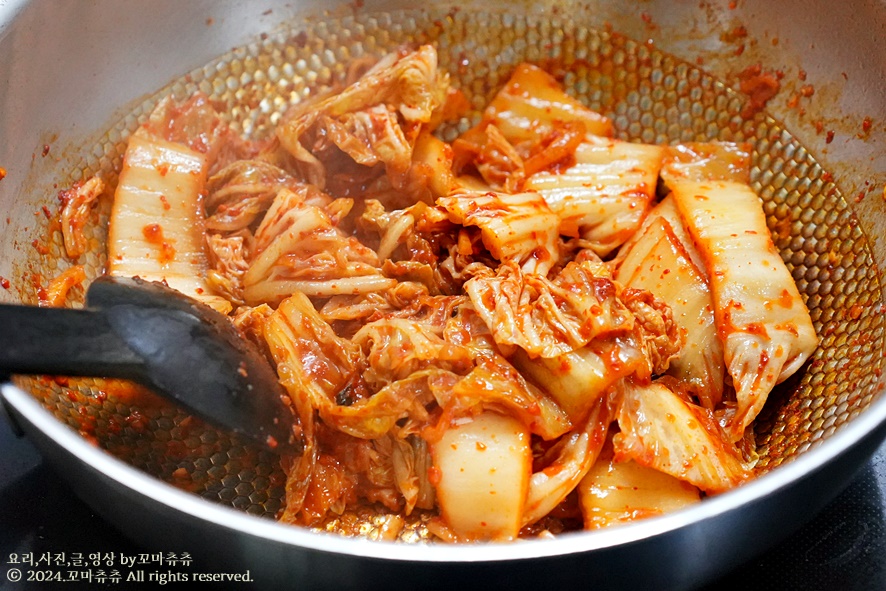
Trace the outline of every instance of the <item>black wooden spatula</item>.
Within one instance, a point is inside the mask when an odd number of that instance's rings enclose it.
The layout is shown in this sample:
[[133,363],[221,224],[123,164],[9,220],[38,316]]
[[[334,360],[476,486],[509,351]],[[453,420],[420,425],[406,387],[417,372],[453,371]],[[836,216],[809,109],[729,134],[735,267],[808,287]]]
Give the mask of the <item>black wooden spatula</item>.
[[208,307],[162,284],[135,279],[100,277],[87,289],[85,309],[79,310],[0,304],[0,379],[16,374],[40,374],[118,378],[128,379],[148,387],[158,394],[174,400],[198,416],[217,426],[243,434],[271,448],[287,444],[291,439],[292,413],[282,400],[283,392],[274,370],[250,342],[242,338],[227,318]]

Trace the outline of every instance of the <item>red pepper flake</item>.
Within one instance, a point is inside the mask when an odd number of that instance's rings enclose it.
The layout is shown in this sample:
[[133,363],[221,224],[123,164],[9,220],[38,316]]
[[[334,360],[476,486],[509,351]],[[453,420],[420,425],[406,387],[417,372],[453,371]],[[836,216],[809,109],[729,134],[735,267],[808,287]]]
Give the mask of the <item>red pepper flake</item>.
[[798,72],[798,78],[802,81],[806,81],[807,77],[807,73],[805,70],[801,69]]
[[835,133],[833,130],[829,130],[826,135],[826,144],[830,144],[833,140],[835,135]]
[[442,472],[439,467],[431,466],[428,470],[428,481],[431,485],[435,486],[439,485],[442,478]]
[[158,166],[157,165],[157,170],[162,177],[164,177],[168,174],[170,167],[168,163],[163,163]]
[[872,126],[872,119],[868,116],[866,117],[865,117],[862,123],[862,129],[864,133],[868,133],[871,130]]
[[42,211],[44,215],[47,219],[51,219],[52,217],[51,211],[49,210],[48,206],[44,205],[43,207],[42,205]]
[[31,244],[36,249],[39,254],[44,255],[48,254],[49,250],[46,246],[41,244],[38,240],[34,239]]
[[163,209],[167,211],[171,209],[171,206],[166,197],[166,196],[161,194],[159,198],[162,204]]
[[823,121],[819,120],[814,123],[816,131],[818,134],[822,133],[823,129]]
[[42,156],[45,157],[49,154],[50,150],[50,145],[48,144],[44,144],[42,151]]
[[739,56],[743,54],[745,50],[745,44],[743,43],[736,48],[734,55]]
[[803,97],[808,98],[814,95],[815,90],[813,85],[809,84],[810,85],[803,85],[800,89],[800,93]]
[[161,264],[167,263],[174,259],[176,250],[169,243],[165,242],[163,234],[162,227],[158,224],[148,224],[142,228],[142,234],[149,243],[156,245],[160,247],[160,254],[158,259]]
[[644,23],[648,25],[652,23],[652,17],[646,12],[642,12],[640,16]]
[[6,169],[2,167],[0,167],[0,180],[2,180],[6,177],[7,173]]
[[787,309],[791,309],[793,306],[793,298],[788,290],[783,290],[778,299],[778,304]]
[[780,72],[764,72],[761,64],[758,63],[747,68],[738,74],[740,91],[749,97],[750,101],[743,109],[741,114],[747,120],[763,109],[768,101],[775,96],[780,88],[779,77]]
[[737,0],[730,0],[730,3],[729,1],[728,6],[729,10],[735,10],[737,7]]
[[0,286],[4,289],[9,290],[11,285],[9,280],[7,278],[0,276]]
[[824,172],[821,177],[822,181],[825,183],[829,183],[833,181],[833,177],[832,173],[828,172]]

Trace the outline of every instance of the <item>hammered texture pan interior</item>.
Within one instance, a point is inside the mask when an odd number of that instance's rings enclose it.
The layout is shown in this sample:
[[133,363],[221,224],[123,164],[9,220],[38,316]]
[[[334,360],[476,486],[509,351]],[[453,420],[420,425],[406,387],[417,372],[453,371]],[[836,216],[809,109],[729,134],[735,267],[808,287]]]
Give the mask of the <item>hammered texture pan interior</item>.
[[[172,83],[117,123],[97,144],[83,147],[82,159],[68,177],[58,179],[59,188],[100,172],[113,186],[128,136],[146,116],[159,98],[171,92],[180,99],[202,89],[228,113],[234,128],[256,138],[268,134],[288,106],[316,92],[342,83],[353,60],[373,59],[402,44],[431,42],[437,47],[441,64],[475,107],[469,116],[442,127],[441,134],[448,141],[477,121],[481,110],[521,60],[539,63],[557,76],[574,96],[613,119],[619,138],[657,143],[719,139],[752,142],[753,150],[752,183],[764,201],[765,214],[776,243],[808,304],[822,344],[802,372],[777,388],[755,425],[760,470],[770,470],[828,437],[872,402],[881,368],[884,333],[879,279],[868,241],[831,177],[781,125],[763,112],[747,117],[745,97],[694,66],[612,32],[584,27],[565,14],[558,17],[427,9],[390,13],[361,14],[338,20],[305,23],[232,52]],[[281,509],[284,478],[277,457],[211,428],[148,394],[101,380],[22,378],[17,383],[34,392],[53,413],[105,449],[153,475],[203,497],[255,514],[272,517]],[[48,253],[15,262],[34,283],[51,279],[71,263],[64,259],[59,232],[45,228]],[[80,259],[90,278],[100,274],[105,264],[104,241],[110,202],[106,199],[97,210],[90,237],[91,252]],[[328,527],[370,537],[376,535],[370,523],[354,531],[339,520]],[[17,285],[24,298],[33,300],[34,286]],[[405,528],[402,538],[421,537],[414,528]],[[46,204],[55,205],[48,190]]]

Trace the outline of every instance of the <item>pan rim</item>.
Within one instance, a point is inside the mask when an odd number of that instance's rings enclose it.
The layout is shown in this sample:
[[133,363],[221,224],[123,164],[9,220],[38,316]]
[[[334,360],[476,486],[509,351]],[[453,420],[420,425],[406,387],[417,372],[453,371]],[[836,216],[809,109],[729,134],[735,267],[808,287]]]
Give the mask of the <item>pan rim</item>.
[[886,397],[879,397],[848,424],[818,445],[742,486],[677,512],[603,530],[568,533],[552,539],[532,539],[509,543],[415,544],[359,539],[315,531],[247,514],[230,507],[217,504],[177,488],[133,467],[90,443],[69,426],[59,421],[27,392],[10,383],[0,385],[0,397],[27,422],[68,453],[130,491],[159,503],[171,510],[235,532],[291,547],[393,562],[490,563],[562,556],[608,549],[654,538],[737,511],[752,503],[759,502],[822,468],[849,450],[886,421]]

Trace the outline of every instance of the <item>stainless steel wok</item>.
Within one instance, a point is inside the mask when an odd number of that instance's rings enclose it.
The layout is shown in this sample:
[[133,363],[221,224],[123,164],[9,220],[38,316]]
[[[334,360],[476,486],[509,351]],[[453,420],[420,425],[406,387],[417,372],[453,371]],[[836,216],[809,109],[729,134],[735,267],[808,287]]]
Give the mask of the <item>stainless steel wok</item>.
[[[171,484],[160,441],[177,437],[175,413],[147,412],[147,433],[112,434],[106,425],[132,409],[91,395],[88,381],[69,397],[57,382],[20,380],[2,385],[2,398],[13,420],[94,509],[142,545],[159,549],[170,543],[207,550],[227,572],[250,569],[262,588],[448,588],[459,585],[531,588],[582,585],[623,589],[694,588],[769,547],[809,519],[849,481],[886,436],[883,366],[883,298],[878,267],[886,261],[884,184],[886,180],[886,4],[878,0],[841,4],[824,1],[603,2],[440,2],[418,8],[396,1],[341,3],[299,2],[45,1],[0,0],[0,168],[0,276],[11,283],[0,291],[0,301],[33,301],[35,284],[65,267],[52,254],[58,246],[49,235],[47,256],[31,244],[47,237],[41,206],[55,207],[55,191],[89,173],[113,170],[125,140],[159,95],[202,89],[234,107],[235,123],[245,132],[260,133],[286,105],[341,76],[347,59],[378,53],[407,40],[430,39],[476,106],[482,105],[514,64],[524,59],[558,64],[568,89],[614,118],[620,136],[651,141],[723,138],[754,143],[753,182],[763,198],[776,241],[812,311],[823,346],[799,378],[779,388],[755,430],[766,473],[745,486],[677,513],[604,531],[502,545],[441,546],[356,540],[285,526],[263,517],[275,511],[273,479],[244,465],[245,443],[204,432],[184,451],[187,468],[213,482],[189,493]],[[748,114],[737,74],[756,64],[780,79],[781,89],[762,112]],[[89,415],[98,429],[85,439],[77,415]],[[101,272],[103,256],[94,253],[85,262],[92,275]],[[200,457],[208,440],[221,456]],[[122,461],[109,452],[136,449]],[[273,463],[262,455],[252,465]]]

